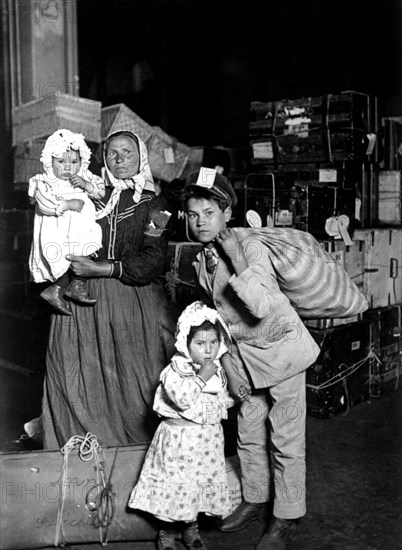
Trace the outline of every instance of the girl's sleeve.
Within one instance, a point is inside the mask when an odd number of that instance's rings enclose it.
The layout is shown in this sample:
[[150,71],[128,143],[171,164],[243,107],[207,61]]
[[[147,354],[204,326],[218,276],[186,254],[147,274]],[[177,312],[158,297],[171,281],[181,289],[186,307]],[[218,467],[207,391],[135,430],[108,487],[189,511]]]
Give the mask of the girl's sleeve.
[[161,378],[161,382],[167,395],[180,411],[192,408],[200,396],[205,383],[201,378],[193,373],[187,372],[180,368],[173,362],[169,369],[167,369]]
[[[157,197],[151,201],[146,227],[142,228],[144,234],[141,249],[137,254],[128,256],[122,259],[115,268],[114,275],[119,277],[123,283],[134,286],[137,285],[146,285],[155,280],[166,271],[166,261],[168,241],[167,233],[165,229],[166,205],[165,201]],[[117,273],[120,268],[121,274]]]
[[29,185],[29,194],[36,202],[38,214],[39,213],[46,216],[61,216],[63,213],[60,209],[62,203],[64,199],[55,195],[48,184],[38,179],[31,178]]
[[105,184],[104,180],[100,177],[87,170],[85,174],[85,180],[92,184],[93,188],[92,192],[87,192],[88,196],[92,199],[102,199],[105,195]]

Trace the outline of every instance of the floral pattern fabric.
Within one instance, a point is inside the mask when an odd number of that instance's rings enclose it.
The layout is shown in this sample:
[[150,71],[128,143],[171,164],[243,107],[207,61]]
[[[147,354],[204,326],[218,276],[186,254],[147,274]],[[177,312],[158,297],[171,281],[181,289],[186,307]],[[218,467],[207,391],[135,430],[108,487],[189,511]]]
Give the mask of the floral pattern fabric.
[[225,465],[223,442],[223,432],[221,424],[198,424],[174,425],[165,420],[159,426],[147,454],[139,480],[130,497],[129,507],[144,510],[165,521],[194,521],[200,511],[209,515],[220,516],[229,513],[231,505]]

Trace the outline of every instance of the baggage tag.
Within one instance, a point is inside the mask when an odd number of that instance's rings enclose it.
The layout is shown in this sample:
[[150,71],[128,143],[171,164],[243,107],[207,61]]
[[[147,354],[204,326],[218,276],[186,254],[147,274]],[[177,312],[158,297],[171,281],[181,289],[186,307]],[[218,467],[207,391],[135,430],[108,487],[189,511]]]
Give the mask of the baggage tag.
[[291,226],[292,224],[293,218],[292,213],[288,210],[280,210],[276,215],[276,225],[287,226]]
[[198,177],[197,180],[196,185],[209,189],[214,185],[215,179],[217,171],[214,169],[205,167],[201,167],[199,171]]
[[175,160],[174,151],[172,147],[166,147],[168,148],[164,148],[164,159],[166,164],[174,164],[175,162]]
[[370,133],[368,135],[367,133],[368,143],[367,149],[366,151],[366,155],[371,155],[373,152],[374,148],[376,144],[376,134]]
[[337,181],[337,170],[335,169],[319,169],[319,182],[326,183],[336,183]]
[[259,214],[254,210],[248,210],[246,214],[246,219],[250,227],[257,228],[261,228],[262,226],[262,220]]
[[346,246],[351,246],[355,243],[351,239],[347,229],[349,225],[349,217],[345,215],[341,215],[337,217],[333,216],[327,219],[325,226],[325,230],[329,236],[332,236],[336,239],[340,239],[342,238]]
[[351,239],[347,229],[349,225],[349,217],[345,215],[341,215],[338,217],[339,231],[341,236],[346,246],[351,246],[355,243]]

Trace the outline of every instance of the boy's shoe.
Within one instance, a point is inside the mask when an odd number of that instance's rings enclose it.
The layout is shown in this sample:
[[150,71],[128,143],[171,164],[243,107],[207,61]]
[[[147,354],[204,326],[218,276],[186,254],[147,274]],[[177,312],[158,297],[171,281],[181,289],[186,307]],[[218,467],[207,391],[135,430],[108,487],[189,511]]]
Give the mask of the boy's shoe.
[[96,304],[97,300],[90,297],[86,289],[86,285],[84,281],[79,279],[73,279],[69,285],[66,292],[65,291],[65,296],[79,303],[86,305],[92,305]]
[[200,536],[198,525],[197,521],[185,524],[185,526],[182,535],[182,539],[184,544],[188,550],[207,550],[207,548]]
[[290,520],[273,517],[271,522],[267,530],[262,537],[255,548],[255,550],[285,550],[287,542],[291,540],[294,537],[296,529],[296,520]]
[[160,529],[158,536],[157,546],[158,550],[176,550],[175,542],[175,538],[176,532],[173,530],[168,530]]
[[49,303],[60,313],[71,317],[71,312],[69,308],[68,304],[64,299],[64,295],[65,289],[56,284],[52,284],[43,291],[41,292],[40,297]]

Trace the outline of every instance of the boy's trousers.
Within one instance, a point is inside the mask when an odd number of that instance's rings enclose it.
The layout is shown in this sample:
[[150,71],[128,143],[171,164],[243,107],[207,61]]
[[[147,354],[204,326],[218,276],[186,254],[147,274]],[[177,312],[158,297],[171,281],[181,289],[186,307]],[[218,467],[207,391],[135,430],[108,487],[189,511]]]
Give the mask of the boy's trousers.
[[287,519],[296,519],[306,514],[306,494],[305,479],[306,475],[305,458],[306,393],[305,386],[305,371],[272,387],[254,391],[249,400],[241,403],[238,418],[238,453],[240,461],[243,499],[249,502],[261,503],[270,500],[272,496],[270,490],[273,473],[274,489],[274,504],[273,513],[275,517]]

